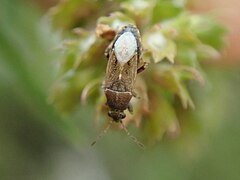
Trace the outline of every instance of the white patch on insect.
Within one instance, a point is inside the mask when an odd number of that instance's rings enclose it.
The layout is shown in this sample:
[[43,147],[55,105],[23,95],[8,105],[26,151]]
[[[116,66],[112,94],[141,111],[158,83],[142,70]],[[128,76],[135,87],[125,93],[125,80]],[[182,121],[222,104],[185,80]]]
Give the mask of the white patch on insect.
[[115,54],[118,61],[121,65],[125,64],[127,62],[135,55],[137,48],[137,44],[135,36],[130,32],[124,32],[116,41],[114,47]]
[[121,80],[122,76],[121,72],[119,75],[119,80]]

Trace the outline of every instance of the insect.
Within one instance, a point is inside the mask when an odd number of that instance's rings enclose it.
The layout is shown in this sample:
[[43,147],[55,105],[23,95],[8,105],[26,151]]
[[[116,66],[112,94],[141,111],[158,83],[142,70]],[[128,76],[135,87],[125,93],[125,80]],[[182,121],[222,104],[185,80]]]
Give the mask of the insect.
[[[105,55],[107,56],[108,60],[105,79],[103,85],[104,92],[107,100],[106,105],[109,107],[108,116],[112,118],[112,121],[116,122],[120,122],[123,128],[128,135],[131,135],[121,121],[127,116],[124,112],[127,108],[132,113],[132,107],[130,103],[131,98],[137,96],[134,90],[136,78],[137,73],[138,73],[145,69],[146,65],[142,60],[142,49],[139,30],[135,26],[131,25],[126,25],[119,30],[112,42],[106,50]],[[137,141],[135,137],[130,136],[137,143],[143,145]],[[105,133],[110,126],[110,125],[105,129],[103,133]]]
[[108,62],[106,71],[106,75],[103,87],[104,91],[107,101],[106,103],[110,110],[109,109],[108,115],[116,122],[121,122],[126,116],[124,112],[127,108],[131,113],[132,111],[130,101],[133,96],[136,97],[136,93],[134,91],[135,82],[137,73],[141,71],[145,68],[146,64],[141,60],[142,50],[140,38],[140,34],[138,30],[135,26],[131,25],[127,25],[122,28],[115,37],[113,41],[107,49],[105,54],[108,58]]

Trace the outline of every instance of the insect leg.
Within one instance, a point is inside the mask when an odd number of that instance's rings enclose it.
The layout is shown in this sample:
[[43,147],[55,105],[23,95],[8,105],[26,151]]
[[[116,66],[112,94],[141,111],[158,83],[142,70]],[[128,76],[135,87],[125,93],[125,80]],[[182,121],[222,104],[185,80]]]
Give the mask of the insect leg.
[[147,68],[148,64],[147,62],[144,62],[143,65],[142,65],[137,69],[137,73],[139,73],[143,71]]
[[107,132],[110,127],[111,127],[112,123],[112,120],[111,122],[110,120],[106,128],[97,136],[96,140],[91,143],[91,146],[94,146],[97,142],[97,141],[103,137]]
[[105,50],[104,54],[108,59],[110,56],[110,52],[113,50],[112,45],[113,47],[113,42],[111,42]]
[[133,111],[133,107],[131,103],[129,103],[128,106],[128,110],[132,115]]
[[123,123],[121,119],[120,121],[121,125],[124,131],[126,132],[127,136],[129,136],[132,140],[133,142],[137,144],[140,148],[145,149],[145,148],[144,144],[139,141],[136,137],[130,134],[130,133]]
[[132,91],[133,98],[134,97],[138,99],[140,99],[140,98],[135,91]]

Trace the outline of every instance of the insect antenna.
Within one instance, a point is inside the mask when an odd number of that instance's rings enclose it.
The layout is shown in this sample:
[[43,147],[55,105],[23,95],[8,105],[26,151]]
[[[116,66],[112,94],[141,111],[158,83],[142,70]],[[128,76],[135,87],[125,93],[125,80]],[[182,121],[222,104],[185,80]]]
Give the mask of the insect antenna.
[[145,145],[138,140],[135,136],[131,135],[131,134],[123,123],[124,122],[120,121],[121,125],[125,132],[126,132],[127,136],[129,136],[133,142],[137,144],[140,148],[145,149]]
[[112,124],[112,120],[110,120],[106,128],[97,136],[96,140],[91,143],[91,146],[95,145],[97,141],[103,137],[108,131]]

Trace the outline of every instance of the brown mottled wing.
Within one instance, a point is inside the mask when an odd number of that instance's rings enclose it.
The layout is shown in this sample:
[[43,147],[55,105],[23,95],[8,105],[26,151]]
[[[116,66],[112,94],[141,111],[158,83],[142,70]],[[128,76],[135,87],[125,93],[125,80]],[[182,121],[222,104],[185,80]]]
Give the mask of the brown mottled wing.
[[120,71],[120,64],[119,64],[113,51],[111,50],[109,50],[109,57],[107,66],[106,70],[106,74],[104,84],[104,88],[109,88],[114,81],[118,79]]
[[132,92],[134,87],[135,79],[136,81],[137,67],[137,55],[135,55],[126,63],[121,67],[120,63],[117,60],[115,54],[113,50],[112,50],[108,53],[110,54],[106,71],[106,75],[104,84],[104,88],[108,88],[111,87],[112,83],[116,81],[120,81],[119,76],[121,73],[121,81],[126,85],[126,89],[130,92]]
[[137,59],[137,55],[135,55],[125,64],[124,65],[122,71],[122,80],[128,85],[130,93],[131,92],[133,92],[135,85],[136,78],[137,72],[137,63],[138,63]]

